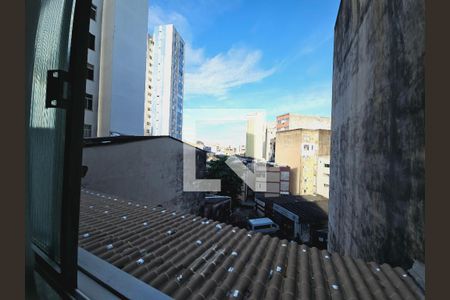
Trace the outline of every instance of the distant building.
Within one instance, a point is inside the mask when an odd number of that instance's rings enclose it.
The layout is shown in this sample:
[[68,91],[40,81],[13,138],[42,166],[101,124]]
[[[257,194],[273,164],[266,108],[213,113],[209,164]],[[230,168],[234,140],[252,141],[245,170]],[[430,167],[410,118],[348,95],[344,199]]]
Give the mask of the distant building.
[[327,117],[314,116],[310,116],[295,114],[288,113],[283,115],[277,116],[277,123],[276,125],[277,131],[281,131],[288,130],[303,128],[304,129],[320,129],[331,130],[331,118]]
[[151,99],[153,90],[152,88],[153,66],[153,60],[154,40],[149,34],[147,40],[146,73],[145,99],[144,120],[144,135],[150,135],[151,131]]
[[246,144],[246,149],[245,154],[246,156],[258,159],[264,159],[265,130],[265,123],[264,114],[260,112],[256,112],[248,115],[247,118]]
[[275,161],[275,144],[277,128],[276,126],[276,122],[266,122],[265,131],[264,152],[264,159],[271,162]]
[[[285,165],[290,167],[290,193],[294,195],[305,195],[317,193],[317,178],[319,157],[330,155],[330,140],[331,130],[326,130],[295,129],[293,130],[281,131],[277,132],[276,138],[277,142],[275,156],[275,162],[280,165]],[[319,174],[320,180],[323,180],[322,174]]]
[[289,194],[289,184],[290,168],[286,166],[267,165],[265,169],[265,175],[260,168],[253,168],[255,173],[256,179],[256,184],[258,187],[258,183],[265,183],[266,191],[260,193],[265,197],[278,197],[283,194],[285,195]]
[[239,145],[238,148],[237,154],[241,155],[245,155],[246,147],[245,145]]
[[172,24],[156,26],[152,39],[153,43],[152,58],[149,63],[152,67],[150,97],[150,117],[147,117],[147,110],[145,113],[146,119],[144,126],[150,130],[148,134],[153,136],[168,135],[178,139],[182,139],[183,106],[184,84],[184,42],[180,35]]
[[86,188],[123,197],[153,206],[161,205],[167,208],[199,214],[204,200],[204,193],[196,192],[183,192],[183,149],[185,145],[195,151],[196,158],[195,165],[196,178],[204,178],[206,171],[206,152],[191,146],[179,140],[165,136],[154,137],[136,136],[119,136],[113,137],[86,139],[83,151],[83,165],[88,167],[86,175],[82,180],[82,185]]
[[101,46],[99,50],[100,60],[98,68],[93,67],[88,64],[88,80],[92,75],[95,79],[98,73],[98,121],[97,136],[109,136],[115,132],[127,135],[143,135],[143,116],[145,97],[146,59],[148,20],[148,0],[132,0],[130,1],[104,1],[102,12]]

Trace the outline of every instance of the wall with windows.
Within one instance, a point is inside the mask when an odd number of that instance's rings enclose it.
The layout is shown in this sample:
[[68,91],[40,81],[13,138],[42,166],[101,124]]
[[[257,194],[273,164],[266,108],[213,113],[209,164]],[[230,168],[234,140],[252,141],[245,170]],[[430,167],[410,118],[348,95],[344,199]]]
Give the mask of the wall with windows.
[[100,59],[101,37],[103,6],[103,0],[92,0],[91,11],[90,15],[89,36],[88,56],[86,88],[84,132],[84,137],[97,137],[98,107],[99,72]]
[[277,132],[276,137],[275,162],[280,165],[285,165],[290,167],[290,181],[289,185],[290,193],[294,195],[307,195],[317,193],[317,182],[318,162],[319,156],[330,155],[330,130],[324,130],[294,129],[296,130],[285,130]]
[[329,155],[327,156],[319,156],[318,158],[317,175],[317,191],[316,193],[327,198],[329,198],[329,193],[330,171],[330,157]]

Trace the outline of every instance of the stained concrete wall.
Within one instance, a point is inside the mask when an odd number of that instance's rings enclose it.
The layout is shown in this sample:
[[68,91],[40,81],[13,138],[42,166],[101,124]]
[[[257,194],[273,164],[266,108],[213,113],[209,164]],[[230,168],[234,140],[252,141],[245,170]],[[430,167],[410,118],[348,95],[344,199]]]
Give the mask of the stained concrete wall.
[[414,259],[424,261],[424,200],[425,135],[424,52],[425,32],[423,0],[384,1],[342,0],[335,27],[332,114],[332,143],[329,214],[329,250],[360,258],[410,267]]
[[[160,205],[168,209],[199,214],[204,198],[204,192],[183,192],[183,142],[167,137],[158,138],[117,144],[110,144],[87,147],[83,148],[83,165],[88,166],[88,171],[81,184],[86,188],[118,196],[152,206]],[[197,178],[202,178],[206,171],[206,152],[196,149],[196,168]]]

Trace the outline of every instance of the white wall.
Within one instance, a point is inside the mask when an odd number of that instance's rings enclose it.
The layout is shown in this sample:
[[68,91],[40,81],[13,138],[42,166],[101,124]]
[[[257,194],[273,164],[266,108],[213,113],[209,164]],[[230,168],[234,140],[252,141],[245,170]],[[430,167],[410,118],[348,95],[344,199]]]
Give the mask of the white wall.
[[102,136],[109,135],[109,131],[116,131],[124,134],[143,135],[144,130],[142,125],[144,121],[145,83],[147,40],[148,10],[148,2],[144,0],[107,0],[104,4],[104,19],[102,31],[102,49],[100,81],[100,96],[101,116],[99,132]]
[[319,156],[318,159],[317,171],[316,180],[317,180],[316,187],[317,190],[316,193],[327,198],[329,198],[329,190],[330,172],[330,168],[325,166],[326,163],[329,167],[330,161],[330,156]]

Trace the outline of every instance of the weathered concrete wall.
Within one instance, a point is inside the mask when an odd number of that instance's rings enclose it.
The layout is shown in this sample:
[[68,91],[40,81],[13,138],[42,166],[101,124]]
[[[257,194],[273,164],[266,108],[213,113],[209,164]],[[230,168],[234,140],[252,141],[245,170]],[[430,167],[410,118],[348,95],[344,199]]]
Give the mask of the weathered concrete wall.
[[[161,205],[166,208],[198,214],[204,198],[204,193],[192,192],[183,192],[183,143],[168,137],[160,137],[162,138],[131,142],[120,144],[102,145],[83,148],[83,165],[88,166],[88,171],[81,184],[86,188],[118,196],[152,206]],[[206,155],[204,151],[196,150],[196,158],[197,178],[202,178],[206,170]]]
[[342,254],[409,267],[414,258],[424,262],[424,192],[425,142],[424,45],[425,41],[424,0],[382,1],[342,0],[335,27],[332,115],[332,143],[329,214],[329,248]]

